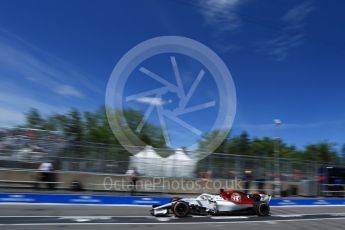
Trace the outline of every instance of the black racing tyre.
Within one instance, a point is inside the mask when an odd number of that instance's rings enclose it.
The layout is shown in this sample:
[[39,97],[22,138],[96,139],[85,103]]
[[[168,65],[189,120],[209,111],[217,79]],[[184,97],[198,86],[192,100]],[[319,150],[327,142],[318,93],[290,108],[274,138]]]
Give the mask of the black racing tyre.
[[269,203],[263,202],[257,202],[254,206],[255,211],[258,216],[268,216],[270,213],[270,208],[268,204]]
[[185,202],[176,202],[176,203],[173,207],[172,209],[175,216],[178,217],[185,217],[189,214],[190,210],[189,204]]

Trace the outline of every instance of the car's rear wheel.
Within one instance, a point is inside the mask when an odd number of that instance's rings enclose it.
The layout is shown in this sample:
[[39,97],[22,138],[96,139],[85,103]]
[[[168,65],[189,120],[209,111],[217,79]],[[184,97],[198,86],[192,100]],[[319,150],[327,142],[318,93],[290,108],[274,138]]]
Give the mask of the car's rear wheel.
[[185,202],[176,202],[176,203],[173,207],[173,212],[176,217],[184,217],[188,215],[190,211],[190,209],[189,204],[188,204]]
[[258,216],[268,216],[270,213],[270,209],[269,205],[265,202],[257,202],[254,206],[255,211]]

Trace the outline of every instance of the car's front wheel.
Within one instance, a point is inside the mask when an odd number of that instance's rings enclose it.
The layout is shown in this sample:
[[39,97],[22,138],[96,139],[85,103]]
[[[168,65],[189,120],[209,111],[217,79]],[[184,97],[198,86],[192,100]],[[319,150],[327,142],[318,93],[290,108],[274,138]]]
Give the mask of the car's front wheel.
[[172,209],[175,216],[178,217],[184,217],[188,215],[190,211],[190,208],[188,203],[184,202],[176,202],[176,203],[173,207]]

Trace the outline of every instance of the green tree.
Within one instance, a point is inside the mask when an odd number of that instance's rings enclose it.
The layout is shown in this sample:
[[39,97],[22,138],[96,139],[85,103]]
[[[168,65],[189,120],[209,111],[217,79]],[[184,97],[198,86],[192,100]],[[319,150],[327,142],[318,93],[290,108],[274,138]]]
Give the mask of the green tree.
[[[72,109],[66,114],[55,114],[45,117],[42,116],[39,110],[35,109],[31,109],[26,115],[25,127],[64,132],[65,136],[69,137],[77,143],[70,151],[79,155],[84,154],[100,154],[97,150],[84,147],[79,142],[94,142],[107,144],[112,147],[107,148],[102,152],[110,157],[115,154],[123,156],[120,160],[127,160],[129,155],[125,149],[119,145],[119,141],[115,137],[112,130],[109,125],[105,110],[104,106],[94,112],[86,112],[82,114],[76,109]],[[273,157],[276,140],[268,137],[250,139],[250,137],[247,132],[243,132],[239,135],[231,138],[229,133],[223,141],[214,152],[235,154],[252,156]],[[345,162],[345,143],[342,147],[341,151],[342,155],[338,156],[333,143],[324,142],[307,145],[304,150],[300,151],[293,146],[285,144],[281,139],[279,142],[279,152],[281,157],[293,160],[306,160],[324,162]],[[166,148],[166,146],[161,128],[156,126],[152,123],[146,122],[142,129],[138,133],[137,128],[144,116],[142,111],[128,109],[121,113],[115,112],[113,116],[124,116],[117,119],[126,136],[130,133],[134,134],[145,143],[158,148]],[[213,142],[214,140],[224,130],[215,130],[205,134],[199,142],[199,151],[201,154],[208,144]],[[212,159],[216,161],[221,164],[222,159]],[[204,154],[209,154],[206,150]],[[206,164],[206,159],[202,161]],[[132,143],[135,145],[139,143]]]
[[80,113],[77,109],[73,109],[67,114],[66,121],[67,123],[65,125],[65,132],[67,136],[73,136],[75,141],[79,141],[77,142],[83,141],[84,133],[84,129],[83,131],[84,126],[82,118]]
[[137,127],[144,117],[143,112],[137,110],[130,109],[123,111],[124,117],[124,118],[129,127],[131,131],[132,132],[136,134],[144,143],[152,145],[153,147],[160,148],[165,148],[166,144],[163,135],[162,129],[146,121],[146,122],[141,131],[139,132],[137,131]]
[[252,150],[250,151],[254,154],[252,155],[267,157],[271,157],[273,156],[275,143],[276,140],[266,137],[262,138],[255,138],[252,142],[252,146],[251,144]]
[[110,127],[106,116],[105,109],[103,106],[102,108],[93,113],[91,112],[86,112],[84,113],[85,125],[85,140],[90,142],[94,142],[112,144],[120,144],[114,136]]
[[[203,135],[203,136],[200,141],[199,140],[198,147],[199,151],[204,151],[208,152],[207,146],[215,140],[220,135],[224,136],[223,135],[228,131],[217,129]],[[229,132],[226,136],[226,137],[222,142],[213,152],[216,153],[225,153],[227,148],[228,141],[230,134]]]
[[29,128],[39,129],[43,129],[45,124],[45,120],[42,117],[38,109],[32,108],[26,115],[26,122],[25,126]]
[[328,163],[326,162],[338,162],[338,157],[335,150],[335,144],[326,142],[322,142],[320,143],[307,145],[305,149],[302,154],[302,159],[305,160],[316,161]]
[[341,154],[342,162],[345,166],[345,144],[342,145]]
[[246,155],[252,155],[252,143],[247,132],[243,132],[238,136],[233,138],[228,142],[227,151],[227,152],[231,154]]

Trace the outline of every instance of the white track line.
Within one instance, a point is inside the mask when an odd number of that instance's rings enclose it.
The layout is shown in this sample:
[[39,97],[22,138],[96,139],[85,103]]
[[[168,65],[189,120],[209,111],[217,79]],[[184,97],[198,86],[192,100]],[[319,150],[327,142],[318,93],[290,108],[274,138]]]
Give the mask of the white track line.
[[311,218],[307,219],[302,219],[280,220],[270,220],[246,221],[216,222],[173,222],[175,223],[169,222],[164,222],[132,223],[84,223],[86,222],[78,223],[37,223],[5,224],[0,224],[0,226],[59,226],[63,225],[64,226],[69,225],[73,226],[74,225],[190,225],[211,224],[243,224],[260,223],[293,222],[314,221],[335,220],[345,220],[345,216],[341,218],[323,218],[315,219]]
[[118,216],[78,216],[72,215],[70,216],[0,216],[0,218],[89,218],[93,217],[102,218],[156,218],[152,216]]
[[336,204],[338,205],[332,204],[334,205],[281,205],[283,206],[275,205],[270,205],[270,207],[275,208],[291,208],[295,207],[298,208],[313,207],[311,208],[318,207],[341,207],[345,206],[345,204]]
[[211,219],[219,220],[224,219],[247,219],[250,217],[246,216],[212,216]]
[[[41,215],[39,216],[0,216],[0,218],[95,218],[93,217],[100,218],[140,218],[155,219],[164,218],[177,219],[173,216],[167,217],[156,217],[147,215],[143,216],[136,215],[130,216],[78,216],[74,215],[68,216],[47,216]],[[292,214],[284,214],[270,215],[273,217],[280,217],[284,218],[295,217],[307,216],[324,215],[328,215],[332,216],[339,217],[345,216],[345,212],[341,213],[337,212],[338,213],[314,213]],[[247,219],[251,217],[257,217],[254,215],[252,216],[192,216],[192,218],[200,218],[223,219]]]
[[[286,215],[282,214],[284,215],[272,215],[270,216],[279,217],[287,218],[290,217],[301,217],[306,215],[304,214],[284,214]],[[306,214],[309,215],[313,215],[311,214]]]
[[20,202],[15,203],[9,202],[0,202],[0,206],[3,205],[21,205],[25,206],[26,205],[30,206],[34,205],[41,206],[47,205],[48,206],[64,206],[62,205],[69,206],[90,206],[107,207],[141,207],[145,208],[152,207],[152,205],[141,205],[129,204],[131,205],[123,204],[91,204],[73,203],[38,203]]
[[272,215],[270,216],[277,217],[282,217],[284,218],[293,217],[310,216],[318,215],[322,215],[339,216],[345,216],[345,213],[341,213],[337,212],[338,213],[311,213],[295,214],[280,214]]

